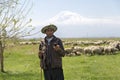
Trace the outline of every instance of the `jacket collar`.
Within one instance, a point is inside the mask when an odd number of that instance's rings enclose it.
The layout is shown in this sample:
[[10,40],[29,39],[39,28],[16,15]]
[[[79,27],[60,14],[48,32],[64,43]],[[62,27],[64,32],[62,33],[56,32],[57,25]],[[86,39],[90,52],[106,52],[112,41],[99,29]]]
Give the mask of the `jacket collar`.
[[[51,42],[56,40],[58,38],[54,35],[52,36],[53,38],[51,41]],[[47,42],[47,35],[45,38],[45,42]]]

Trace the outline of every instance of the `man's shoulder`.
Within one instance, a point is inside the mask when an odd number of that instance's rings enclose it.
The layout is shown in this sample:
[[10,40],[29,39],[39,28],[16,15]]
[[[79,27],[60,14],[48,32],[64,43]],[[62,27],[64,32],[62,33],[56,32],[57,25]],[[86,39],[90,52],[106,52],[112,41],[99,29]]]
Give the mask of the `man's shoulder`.
[[58,37],[56,37],[57,42],[58,41],[60,41],[62,40]]

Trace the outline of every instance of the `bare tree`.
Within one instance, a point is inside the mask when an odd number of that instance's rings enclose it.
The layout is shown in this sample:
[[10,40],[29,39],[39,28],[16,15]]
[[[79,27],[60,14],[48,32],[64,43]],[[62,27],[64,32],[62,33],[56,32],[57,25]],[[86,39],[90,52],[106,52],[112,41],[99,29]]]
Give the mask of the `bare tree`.
[[30,11],[32,7],[32,1],[30,0],[0,0],[0,66],[1,72],[4,72],[4,57],[3,55],[5,47],[6,41],[7,39],[21,37],[28,36],[32,34],[30,32],[35,28],[30,24],[32,20],[33,19],[29,19],[27,18],[28,14]]

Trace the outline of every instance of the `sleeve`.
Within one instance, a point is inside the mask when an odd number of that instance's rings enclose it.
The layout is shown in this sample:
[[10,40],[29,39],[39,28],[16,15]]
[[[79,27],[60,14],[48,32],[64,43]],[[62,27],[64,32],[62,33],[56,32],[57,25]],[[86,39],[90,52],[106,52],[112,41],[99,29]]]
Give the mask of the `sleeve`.
[[56,52],[60,55],[58,56],[64,57],[65,56],[65,52],[63,44],[60,38],[58,41],[58,45],[60,45],[60,50],[59,50]]
[[39,47],[39,51],[42,50],[42,46],[40,42]]
[[41,60],[43,56],[42,53],[42,46],[40,42],[39,49],[38,56]]

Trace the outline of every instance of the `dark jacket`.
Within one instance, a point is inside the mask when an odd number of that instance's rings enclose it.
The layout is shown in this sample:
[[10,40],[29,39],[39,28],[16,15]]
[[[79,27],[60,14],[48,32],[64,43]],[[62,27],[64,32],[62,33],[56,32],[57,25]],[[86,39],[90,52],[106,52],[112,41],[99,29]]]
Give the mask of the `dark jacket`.
[[[41,66],[43,69],[52,68],[62,68],[62,58],[65,54],[64,48],[62,43],[61,39],[57,38],[58,37],[53,36],[53,38],[48,46],[48,42],[45,36],[44,40],[45,41],[41,43],[39,47],[39,50],[42,50],[43,47],[45,47],[44,51],[42,52],[44,52],[42,56],[40,57],[41,61]],[[57,44],[59,45],[61,49],[59,51],[55,51],[53,47],[56,43]]]

